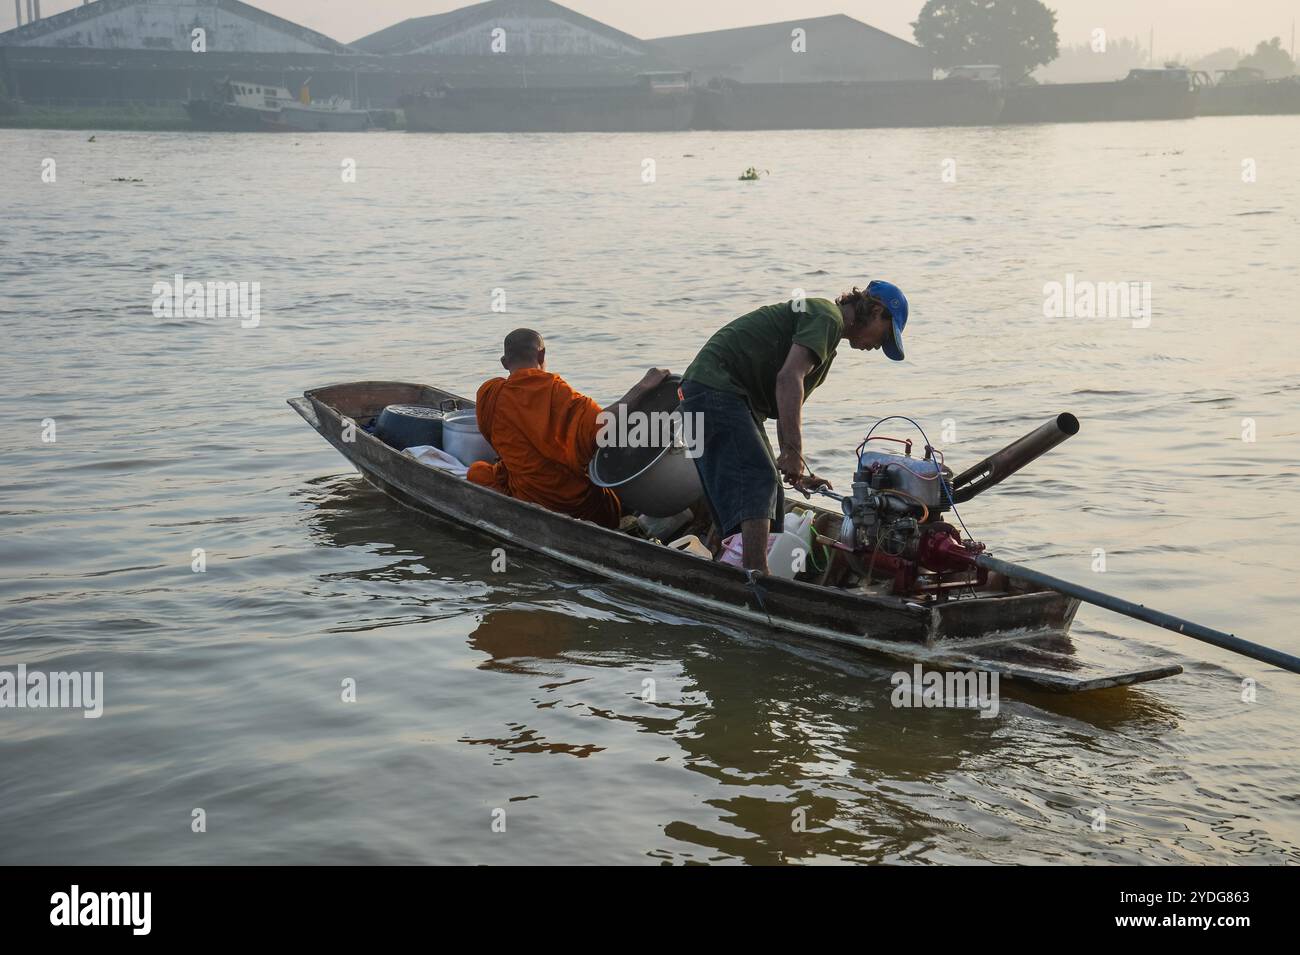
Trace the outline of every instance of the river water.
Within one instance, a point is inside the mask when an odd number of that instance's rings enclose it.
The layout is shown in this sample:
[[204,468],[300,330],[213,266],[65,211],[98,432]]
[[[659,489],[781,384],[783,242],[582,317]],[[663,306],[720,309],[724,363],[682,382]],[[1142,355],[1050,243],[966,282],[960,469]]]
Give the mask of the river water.
[[[524,324],[547,334],[549,367],[602,402],[618,396],[651,364],[682,370],[713,328],[758,305],[889,277],[911,296],[907,363],[846,351],[804,412],[813,467],[846,488],[856,442],[878,416],[913,415],[960,468],[1066,409],[1083,421],[1080,435],[961,512],[994,553],[1298,653],[1296,580],[1300,577],[1300,339],[1293,316],[1300,285],[1300,117],[1006,128],[638,135],[206,135],[0,131],[0,379],[0,668],[104,673],[103,716],[53,709],[0,709],[0,861],[10,863],[659,863],[663,862],[1300,863],[1299,685],[1283,672],[1095,609],[1081,609],[1073,633],[1082,654],[1184,665],[1181,677],[1073,698],[1005,692],[999,715],[890,707],[892,665],[705,623],[521,552],[496,574],[487,538],[411,514],[368,486],[283,402],[311,386],[370,377],[429,382],[468,396],[494,372],[504,332]],[[260,321],[155,317],[153,284],[188,279],[260,283]],[[1047,315],[1045,285],[1075,282],[1150,282],[1150,316]]]

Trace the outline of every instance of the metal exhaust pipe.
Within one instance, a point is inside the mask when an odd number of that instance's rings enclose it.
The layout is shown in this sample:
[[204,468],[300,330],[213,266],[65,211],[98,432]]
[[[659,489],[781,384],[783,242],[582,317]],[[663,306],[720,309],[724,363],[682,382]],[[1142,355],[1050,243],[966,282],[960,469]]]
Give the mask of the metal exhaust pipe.
[[1063,413],[1033,431],[996,452],[954,478],[951,486],[953,501],[960,504],[998,484],[1056,446],[1078,433],[1080,426],[1078,419],[1073,414]]

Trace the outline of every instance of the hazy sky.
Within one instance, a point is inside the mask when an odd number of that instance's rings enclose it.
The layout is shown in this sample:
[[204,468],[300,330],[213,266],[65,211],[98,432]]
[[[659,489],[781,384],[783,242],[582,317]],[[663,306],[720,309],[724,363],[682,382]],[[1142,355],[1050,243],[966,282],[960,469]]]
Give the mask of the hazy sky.
[[[1111,37],[1136,36],[1146,40],[1152,25],[1156,31],[1156,54],[1162,58],[1176,54],[1199,55],[1224,46],[1251,48],[1260,40],[1279,34],[1285,47],[1291,44],[1292,23],[1300,16],[1299,0],[1048,0],[1047,5],[1058,12],[1058,32],[1064,45],[1086,42],[1093,27],[1104,27]],[[844,13],[911,40],[910,24],[925,0],[653,0],[573,0],[565,5],[627,32],[645,38],[836,13]],[[450,10],[468,4],[454,0],[261,0],[254,5],[347,42],[406,18]],[[41,0],[45,17],[78,5],[82,0]],[[13,26],[13,0],[0,0],[0,26]]]

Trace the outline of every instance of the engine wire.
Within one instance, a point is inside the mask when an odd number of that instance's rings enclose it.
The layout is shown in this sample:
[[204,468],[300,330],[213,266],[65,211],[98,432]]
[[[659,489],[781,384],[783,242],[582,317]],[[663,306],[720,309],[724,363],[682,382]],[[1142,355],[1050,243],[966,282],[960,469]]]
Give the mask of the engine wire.
[[[880,419],[875,422],[859,445],[855,454],[860,456],[863,449],[872,436],[877,427],[887,421],[894,420],[905,420],[918,430],[927,446],[933,452],[934,448],[923,428],[913,419],[907,416],[899,415],[891,415]],[[974,539],[965,524],[956,506],[947,482],[941,480],[940,484],[948,500],[950,508],[969,540]]]

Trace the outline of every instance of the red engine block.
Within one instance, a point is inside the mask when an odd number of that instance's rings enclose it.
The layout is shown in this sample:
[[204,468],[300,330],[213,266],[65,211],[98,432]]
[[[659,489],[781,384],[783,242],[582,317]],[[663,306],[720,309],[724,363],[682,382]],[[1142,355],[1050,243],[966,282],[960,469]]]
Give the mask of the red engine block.
[[[972,583],[978,586],[987,583],[987,571],[974,565],[973,557],[984,550],[984,545],[976,542],[962,542],[958,533],[952,526],[945,523],[922,525],[921,535],[913,556],[905,555],[897,556],[878,551],[863,561],[874,575],[878,570],[894,575],[893,593],[900,596],[914,594],[919,590],[930,592],[928,588],[921,588],[918,581],[922,572],[927,571],[936,575],[933,593],[942,592],[945,587],[962,586]],[[946,582],[942,579],[948,573],[962,579]],[[968,576],[973,569],[976,574],[973,579]]]

